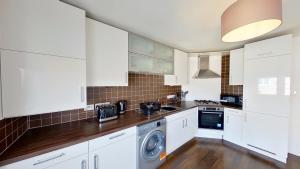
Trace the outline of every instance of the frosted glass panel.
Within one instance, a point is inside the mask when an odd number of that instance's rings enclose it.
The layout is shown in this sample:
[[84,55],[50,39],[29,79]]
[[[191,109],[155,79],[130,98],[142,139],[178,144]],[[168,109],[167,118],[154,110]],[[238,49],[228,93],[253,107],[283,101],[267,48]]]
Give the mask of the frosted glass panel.
[[129,51],[133,53],[144,54],[142,55],[153,56],[154,54],[154,42],[148,39],[132,34],[130,34],[129,37]]
[[155,43],[155,51],[154,53],[155,57],[166,60],[171,61],[175,60],[174,59],[173,49],[164,45],[158,44],[160,43]]
[[147,56],[143,55],[141,55],[133,53],[129,53],[129,71],[134,72],[147,72],[152,73],[153,69],[153,61],[152,57]]

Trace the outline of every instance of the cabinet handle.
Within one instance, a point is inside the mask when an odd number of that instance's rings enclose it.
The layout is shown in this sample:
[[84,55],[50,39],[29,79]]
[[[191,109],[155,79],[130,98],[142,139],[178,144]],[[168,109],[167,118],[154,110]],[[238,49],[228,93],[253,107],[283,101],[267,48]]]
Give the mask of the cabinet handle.
[[185,120],[182,120],[182,128],[186,127],[185,126]]
[[85,90],[84,92],[85,88],[85,87],[82,86],[80,89],[81,95],[81,102],[84,102],[85,100]]
[[187,127],[188,126],[188,122],[186,118],[185,120],[186,124],[185,126]]
[[125,72],[125,83],[128,83],[128,72]]
[[122,136],[126,134],[127,133],[122,133],[120,134],[119,134],[115,136],[110,137],[109,139],[111,140]]
[[229,124],[229,116],[227,116],[227,124]]
[[87,169],[87,164],[86,160],[83,160],[81,163],[81,169]]
[[98,165],[99,161],[99,156],[98,155],[94,155],[94,169],[98,169],[99,163]]
[[65,153],[61,153],[61,154],[54,156],[44,160],[39,160],[35,163],[32,165],[37,165],[50,161],[61,157],[65,155]]

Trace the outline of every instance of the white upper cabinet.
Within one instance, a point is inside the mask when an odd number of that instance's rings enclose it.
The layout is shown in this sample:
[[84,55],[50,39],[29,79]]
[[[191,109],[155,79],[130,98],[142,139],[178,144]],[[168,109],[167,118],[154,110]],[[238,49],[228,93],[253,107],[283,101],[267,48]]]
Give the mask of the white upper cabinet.
[[164,84],[167,85],[173,86],[176,85],[183,85],[188,83],[188,54],[179,50],[175,49],[174,50],[174,75],[165,75],[165,79]]
[[85,60],[75,59],[45,55],[36,54],[3,50],[1,52],[1,69],[2,91],[2,97],[3,113],[4,117],[12,117],[46,113],[80,108],[84,108],[86,105],[86,64]]
[[230,55],[229,78],[229,85],[243,85],[244,75],[244,49],[242,48],[240,49],[238,49],[230,51]]
[[282,36],[257,42],[245,45],[245,51],[247,51],[247,53],[245,53],[245,59],[251,59],[267,57],[274,56],[284,55],[291,54],[292,50],[292,35],[284,35],[286,36]]
[[[255,43],[249,45],[245,45],[245,49],[244,72],[244,91],[243,95],[244,97],[244,110],[251,112],[261,113],[285,117],[289,116],[290,105],[291,65],[291,54],[281,55],[276,55],[268,57],[255,57],[252,50],[256,50],[254,49]],[[274,43],[273,50],[270,49],[272,53],[276,53],[278,47],[274,44],[291,44],[291,36],[285,36],[281,37],[275,38],[269,40],[263,41],[265,43],[257,42],[257,48],[262,48],[266,46],[266,48]],[[285,49],[286,53],[291,53],[286,50]],[[264,46],[260,45],[265,44]]]
[[87,40],[87,86],[128,86],[128,32],[113,27],[91,19],[87,18],[86,20]]
[[77,58],[85,58],[86,55],[85,50],[85,11],[64,3],[57,0],[49,0],[45,1],[35,0],[28,0],[24,1],[14,0],[0,0],[0,48],[4,49],[52,55]]

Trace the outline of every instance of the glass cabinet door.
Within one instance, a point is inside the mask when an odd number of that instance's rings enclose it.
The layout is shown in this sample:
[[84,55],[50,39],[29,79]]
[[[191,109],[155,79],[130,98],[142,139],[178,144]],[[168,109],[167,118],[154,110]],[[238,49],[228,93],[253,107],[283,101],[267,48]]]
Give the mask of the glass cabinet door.
[[154,54],[154,42],[149,39],[147,39],[143,37],[137,35],[131,34],[129,34],[129,50],[131,53],[135,53],[149,56],[153,56]]

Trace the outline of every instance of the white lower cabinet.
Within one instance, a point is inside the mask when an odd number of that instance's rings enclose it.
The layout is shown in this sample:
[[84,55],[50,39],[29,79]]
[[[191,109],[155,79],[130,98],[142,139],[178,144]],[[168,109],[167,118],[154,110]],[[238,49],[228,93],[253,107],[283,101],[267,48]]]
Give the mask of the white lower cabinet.
[[288,124],[289,118],[273,116],[266,114],[247,112],[246,122],[245,127],[245,143],[248,149],[252,150],[280,161],[286,162],[288,151]]
[[106,136],[102,137],[89,141],[89,169],[122,169],[120,168],[127,169],[136,169],[136,161],[137,157],[136,153],[136,144],[137,140],[136,135],[136,127],[131,127],[133,128],[126,129]]
[[198,108],[194,108],[189,110],[188,110],[172,115],[166,117],[167,123],[167,131],[166,144],[166,148],[167,154],[169,154],[190,140],[194,137],[197,129],[197,124]]
[[54,151],[38,156],[18,162],[11,164],[6,166],[0,167],[2,169],[56,169],[87,169],[88,167],[88,142],[84,142],[79,144],[68,147]]
[[241,146],[245,146],[243,144],[243,128],[245,116],[242,110],[231,109],[225,108],[224,115],[225,113],[224,122],[224,140],[228,141]]

